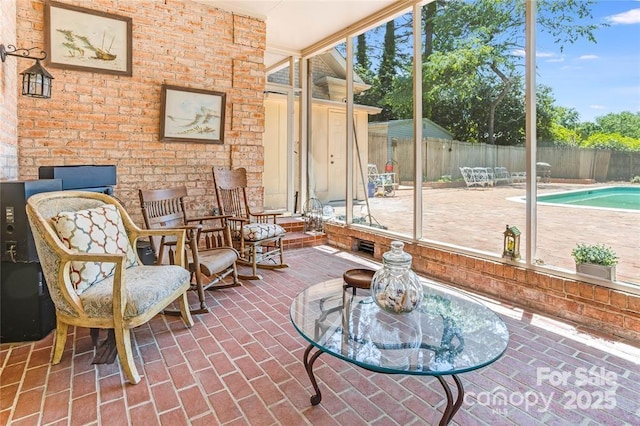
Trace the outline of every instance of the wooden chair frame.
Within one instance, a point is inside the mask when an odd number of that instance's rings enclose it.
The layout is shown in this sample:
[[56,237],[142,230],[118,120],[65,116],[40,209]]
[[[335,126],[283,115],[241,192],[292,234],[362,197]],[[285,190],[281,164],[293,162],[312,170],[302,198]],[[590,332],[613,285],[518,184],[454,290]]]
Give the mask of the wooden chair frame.
[[244,279],[263,279],[257,272],[257,268],[276,269],[289,267],[284,263],[283,252],[283,234],[255,241],[249,240],[243,237],[243,227],[252,223],[269,224],[276,224],[276,219],[281,213],[253,212],[249,206],[247,194],[247,177],[245,168],[240,168],[233,170],[213,167],[213,177],[216,194],[217,204],[219,213],[228,217],[231,229],[232,240],[240,255],[239,263],[251,266],[252,270],[252,275],[240,275]]
[[[138,239],[151,236],[161,238],[168,235],[175,240],[176,252],[175,264],[185,268],[184,257],[185,231],[176,229],[144,230],[135,225],[121,204],[114,198],[105,194],[82,191],[58,191],[36,194],[28,199],[26,209],[44,276],[56,310],[56,327],[54,349],[52,364],[58,364],[63,356],[69,325],[96,329],[113,329],[117,353],[124,372],[129,381],[134,384],[139,383],[141,379],[133,359],[131,343],[131,329],[147,322],[175,301],[179,302],[182,319],[187,328],[193,326],[193,320],[189,311],[186,293],[190,286],[188,273],[184,273],[185,278],[183,284],[143,313],[132,316],[125,311],[128,303],[127,280],[131,269],[149,267],[147,266],[132,266],[126,269],[125,254],[101,254],[80,252],[67,248],[58,236],[50,219],[61,212],[70,212],[94,208],[109,204],[115,205],[120,213],[130,244],[134,247]],[[71,281],[69,264],[73,261],[114,263],[112,302],[114,315],[97,317],[89,315]],[[162,268],[165,266],[153,266],[149,268]],[[175,266],[170,266],[172,271],[176,272]]]
[[[197,292],[200,304],[200,309],[190,311],[194,314],[206,313],[210,311],[205,302],[205,290],[233,287],[241,285],[238,276],[236,262],[239,257],[237,250],[233,247],[229,225],[225,216],[207,216],[188,218],[184,200],[187,195],[187,188],[183,186],[174,188],[139,190],[139,198],[145,225],[148,229],[164,229],[168,228],[185,229],[187,238],[186,242],[188,265],[195,282],[194,288]],[[157,257],[156,263],[160,264],[164,262],[164,256],[167,251],[169,263],[173,263],[175,256],[175,241],[163,238],[161,239],[151,239],[150,243]],[[227,283],[223,281],[228,276],[232,276],[232,283]]]

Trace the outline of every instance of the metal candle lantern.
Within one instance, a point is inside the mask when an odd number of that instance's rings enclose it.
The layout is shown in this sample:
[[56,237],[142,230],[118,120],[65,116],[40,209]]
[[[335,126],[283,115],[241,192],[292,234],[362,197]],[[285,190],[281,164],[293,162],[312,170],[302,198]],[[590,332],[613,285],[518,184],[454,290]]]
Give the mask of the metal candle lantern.
[[520,260],[520,236],[521,234],[517,227],[513,226],[506,225],[506,229],[503,234],[504,235],[503,252],[503,257],[507,258],[511,258],[511,260]]
[[7,56],[15,56],[29,59],[33,59],[37,62],[32,66],[20,74],[23,76],[22,89],[22,94],[26,96],[38,98],[45,98],[47,99],[51,97],[51,92],[53,76],[41,65],[40,60],[47,59],[47,52],[40,50],[40,56],[32,56],[31,51],[37,48],[18,48],[13,45],[8,45],[0,44],[0,58],[2,62],[5,62]]

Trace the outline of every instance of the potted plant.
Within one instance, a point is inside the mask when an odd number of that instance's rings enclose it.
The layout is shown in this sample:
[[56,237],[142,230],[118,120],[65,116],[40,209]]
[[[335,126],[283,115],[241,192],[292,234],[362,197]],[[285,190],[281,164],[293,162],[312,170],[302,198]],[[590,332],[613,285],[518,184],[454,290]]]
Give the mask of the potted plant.
[[614,281],[616,280],[616,271],[615,267],[618,262],[618,258],[614,250],[610,247],[603,244],[595,244],[591,245],[578,243],[571,253],[574,258],[576,265],[576,271],[579,273],[598,277]]

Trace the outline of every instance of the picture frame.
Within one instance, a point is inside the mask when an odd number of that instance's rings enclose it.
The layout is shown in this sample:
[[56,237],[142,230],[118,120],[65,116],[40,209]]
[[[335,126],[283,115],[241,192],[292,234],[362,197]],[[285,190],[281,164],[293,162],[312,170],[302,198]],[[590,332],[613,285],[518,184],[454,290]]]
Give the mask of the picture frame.
[[45,5],[45,48],[48,53],[47,65],[56,68],[129,76],[132,76],[132,18],[61,3],[53,1],[47,1]]
[[162,85],[160,128],[160,141],[193,142],[224,144],[224,130],[226,99],[226,94],[221,92],[168,85]]

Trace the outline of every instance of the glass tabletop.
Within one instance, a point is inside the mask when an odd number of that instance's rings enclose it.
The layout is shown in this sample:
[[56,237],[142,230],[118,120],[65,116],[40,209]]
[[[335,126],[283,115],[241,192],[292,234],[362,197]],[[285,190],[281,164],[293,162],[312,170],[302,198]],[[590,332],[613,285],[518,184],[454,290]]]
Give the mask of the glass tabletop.
[[491,310],[475,299],[446,286],[424,282],[424,297],[418,308],[407,314],[394,314],[383,311],[374,302],[368,290],[358,290],[357,296],[352,296],[352,289],[343,290],[343,279],[336,279],[310,286],[295,297],[290,308],[290,315],[293,325],[307,341],[322,351],[367,369],[380,372],[438,376],[456,374],[477,369],[496,361],[505,352],[509,339],[509,334],[505,323]]

